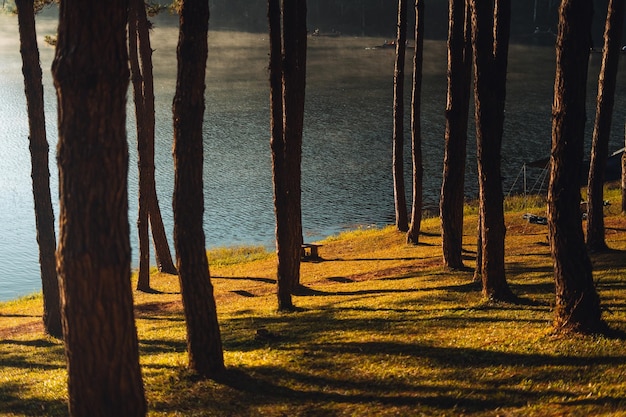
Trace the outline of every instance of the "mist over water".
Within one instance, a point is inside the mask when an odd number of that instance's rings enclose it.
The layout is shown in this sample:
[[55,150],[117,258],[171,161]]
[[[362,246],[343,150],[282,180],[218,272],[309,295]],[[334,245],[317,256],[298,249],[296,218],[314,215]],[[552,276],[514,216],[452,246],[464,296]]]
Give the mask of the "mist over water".
[[[305,125],[303,144],[303,228],[306,241],[314,241],[349,228],[392,223],[394,214],[391,166],[392,104],[394,49],[375,48],[385,41],[381,37],[309,37]],[[268,39],[266,34],[210,30],[206,86],[206,112],[204,130],[206,247],[258,244],[273,248],[274,222],[269,135]],[[0,142],[3,150],[0,159],[0,301],[40,290],[40,282],[30,172],[27,119],[16,18],[0,14]],[[555,67],[554,47],[512,45],[510,50],[505,131],[502,154],[504,192],[509,192],[524,163],[550,154],[550,118]],[[156,162],[157,188],[166,229],[172,240],[172,203],[173,177],[171,108],[176,79],[177,18],[166,14],[154,17],[155,29],[152,33],[156,103]],[[446,88],[446,42],[427,40],[424,47],[424,73],[422,99],[422,133],[424,160],[424,208],[437,212],[441,180],[444,140]],[[44,12],[37,24],[44,80],[48,140],[50,144],[51,184],[57,218],[56,119],[56,99],[50,73],[54,49],[43,44],[43,37],[56,31],[54,12]],[[134,263],[138,257],[135,226],[137,209],[136,142],[133,104],[128,102],[128,130],[130,157],[129,192],[131,235]],[[623,59],[620,68],[610,151],[623,147],[626,91]],[[411,169],[409,121],[411,48],[407,52],[406,85],[405,164],[408,193]],[[587,136],[590,143],[600,57],[597,53],[590,60]],[[476,197],[474,124],[469,129],[466,198]]]

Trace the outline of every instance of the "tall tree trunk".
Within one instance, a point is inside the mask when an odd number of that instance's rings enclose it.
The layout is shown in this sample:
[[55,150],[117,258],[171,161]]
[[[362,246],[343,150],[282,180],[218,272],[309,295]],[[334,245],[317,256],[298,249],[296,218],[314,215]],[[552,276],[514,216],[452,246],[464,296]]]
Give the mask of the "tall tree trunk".
[[407,0],[398,0],[398,13],[396,47],[396,53],[394,73],[393,118],[393,137],[392,144],[393,162],[392,160],[396,228],[402,232],[407,232],[409,228],[405,190],[404,173],[404,78],[407,24]]
[[[621,160],[621,195],[622,193],[621,200],[621,214],[626,216],[626,152],[623,152]],[[624,144],[626,148],[626,122],[624,128]]]
[[306,77],[306,55],[307,51],[306,0],[295,0],[290,2],[283,2],[283,21],[282,32],[284,56],[283,75],[283,102],[285,146],[286,173],[289,200],[288,204],[291,241],[289,253],[289,258],[294,262],[293,268],[294,285],[298,286],[300,282],[300,258],[302,239],[301,192],[301,166]]
[[604,44],[601,71],[599,77],[596,113],[593,136],[588,183],[587,228],[586,243],[589,250],[596,251],[604,251],[608,249],[605,239],[603,192],[604,176],[608,154],[608,149],[610,134],[621,43],[624,17],[624,0],[609,0],[604,36]]
[[441,191],[440,210],[443,261],[446,268],[459,269],[463,268],[462,251],[465,166],[466,162],[467,131],[469,107],[471,72],[471,48],[469,12],[466,0],[449,0],[448,62],[447,81],[447,97],[443,178]]
[[306,0],[299,0],[281,3],[277,1],[268,0],[268,11],[270,38],[270,91],[272,134],[271,143],[273,171],[274,201],[276,220],[276,248],[278,260],[277,271],[278,310],[290,310],[294,308],[291,295],[300,283],[300,257],[302,241],[301,204],[301,156],[306,74]]
[[556,73],[552,111],[552,141],[550,181],[548,195],[548,220],[550,245],[553,258],[556,295],[556,309],[555,325],[557,329],[587,332],[597,331],[602,325],[600,301],[593,282],[592,267],[585,245],[579,209],[581,196],[578,182],[572,180],[580,177],[581,163],[583,158],[586,90],[589,52],[591,45],[591,28],[593,5],[592,0],[563,0],[560,7],[557,46]]
[[138,1],[143,7],[137,8],[137,28],[139,52],[143,82],[143,92],[145,115],[145,129],[146,139],[145,154],[143,158],[143,165],[147,188],[147,208],[158,270],[165,273],[178,274],[171,253],[169,244],[162,219],[156,188],[155,169],[155,102],[153,77],[152,50],[149,31],[151,25],[147,17],[145,3]]
[[33,193],[36,225],[43,298],[43,318],[44,330],[49,334],[55,337],[62,337],[61,313],[60,309],[59,290],[55,259],[56,243],[54,217],[50,190],[49,155],[49,146],[46,138],[42,74],[36,37],[34,10],[33,0],[17,0],[18,17],[20,38],[20,49],[22,58],[29,125],[29,135],[31,159],[31,175],[33,183]]
[[177,83],[173,105],[174,121],[174,151],[175,177],[173,204],[174,214],[174,234],[179,276],[186,320],[189,367],[203,377],[214,377],[224,369],[223,352],[214,296],[210,278],[203,226],[204,205],[203,184],[203,122],[205,106],[205,81],[208,46],[207,42],[209,15],[208,0],[183,0],[180,15],[180,27],[177,54],[178,62]]
[[514,298],[505,278],[504,251],[505,233],[502,184],[501,179],[501,147],[503,132],[509,33],[510,27],[510,0],[496,0],[495,5],[490,2],[471,0],[472,14],[475,81],[474,86],[476,122],[478,173],[480,191],[480,212],[481,218],[482,258],[481,273],[484,297],[496,300],[510,300]]
[[144,416],[146,409],[139,360],[130,277],[130,252],[127,179],[128,167],[128,151],[126,137],[126,96],[129,78],[126,33],[128,1],[114,0],[105,3],[63,0],[60,6],[58,41],[52,68],[57,93],[59,138],[57,154],[59,169],[60,201],[60,236],[57,259],[61,293],[63,328],[68,370],[68,389],[70,416]]
[[473,282],[479,283],[478,282],[482,283],[482,269],[483,251],[482,228],[482,220],[483,216],[480,212],[480,206],[477,225],[477,235],[476,258],[476,265],[474,271],[473,278]]
[[[268,0],[268,11],[270,51],[269,75],[270,79],[270,116],[271,132],[270,146],[272,153],[272,168],[274,199],[274,205],[276,220],[276,238],[277,266],[285,269],[285,263],[280,261],[287,255],[285,239],[289,236],[285,231],[288,226],[286,212],[287,202],[285,201],[286,189],[284,174],[285,170],[285,147],[283,129],[283,120],[282,49],[281,22],[281,9],[280,0]],[[278,310],[290,310],[294,307],[292,302],[293,282],[289,274],[277,273],[277,288]]]
[[413,63],[413,80],[411,106],[411,137],[412,159],[412,197],[413,195],[410,227],[407,233],[407,243],[417,244],[419,240],[419,236],[422,216],[423,180],[422,144],[421,131],[421,91],[422,77],[423,55],[424,10],[424,0],[415,0],[415,14],[416,18],[415,33],[415,45]]
[[[132,54],[138,55],[138,62],[131,66],[135,96],[135,102],[140,104],[142,114],[136,116],[137,124],[139,188],[139,203],[138,226],[140,238],[140,261],[138,290],[150,290],[149,272],[143,272],[149,270],[149,255],[148,222],[152,232],[156,261],[159,271],[172,274],[178,273],[174,265],[161,215],[156,188],[154,155],[155,141],[155,121],[152,52],[149,32],[150,24],[148,20],[144,3],[140,0],[131,0],[132,9],[130,14],[132,23],[135,28],[133,37],[135,44],[131,46],[131,65],[133,58]],[[147,266],[142,270],[142,264]],[[140,110],[136,106],[136,113]]]
[[139,184],[138,212],[137,223],[139,247],[139,264],[137,289],[143,291],[150,291],[150,258],[148,212],[147,197],[147,177],[143,166],[147,144],[146,135],[146,111],[144,103],[143,85],[144,81],[139,62],[137,25],[139,9],[144,7],[143,0],[130,0],[128,31],[129,57],[134,100],[137,137]]

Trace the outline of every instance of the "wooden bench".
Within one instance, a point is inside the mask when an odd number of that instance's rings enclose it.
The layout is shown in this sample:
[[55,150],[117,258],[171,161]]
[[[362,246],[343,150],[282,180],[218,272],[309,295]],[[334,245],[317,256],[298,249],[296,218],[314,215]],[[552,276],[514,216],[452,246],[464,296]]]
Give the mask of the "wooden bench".
[[322,245],[308,243],[306,244],[302,244],[301,247],[301,259],[306,260],[318,260],[320,259],[318,251],[318,248]]

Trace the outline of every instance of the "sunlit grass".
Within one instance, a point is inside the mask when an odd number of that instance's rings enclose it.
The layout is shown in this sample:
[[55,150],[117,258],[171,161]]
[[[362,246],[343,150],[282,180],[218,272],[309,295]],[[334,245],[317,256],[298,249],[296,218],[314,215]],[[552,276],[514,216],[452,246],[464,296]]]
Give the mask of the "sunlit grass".
[[225,266],[243,263],[263,259],[267,259],[271,257],[272,253],[262,246],[238,246],[234,247],[220,247],[207,251],[207,255],[212,266]]
[[[222,334],[227,372],[218,381],[199,380],[186,369],[185,327],[177,277],[153,272],[150,280],[154,293],[134,292],[144,382],[150,416],[460,416],[555,416],[626,415],[626,341],[599,336],[558,336],[552,333],[554,289],[546,226],[528,223],[522,216],[529,208],[513,201],[506,215],[506,249],[507,279],[521,304],[487,303],[472,280],[476,246],[476,216],[469,211],[465,218],[464,259],[468,270],[453,272],[442,267],[438,217],[423,220],[419,246],[407,245],[404,236],[392,227],[359,229],[320,241],[321,261],[301,263],[301,291],[293,298],[300,311],[288,314],[276,312],[276,255],[262,248],[235,248],[208,251]],[[40,323],[41,296],[32,296],[0,305],[0,415],[67,416],[63,343],[43,335]],[[617,214],[606,217],[607,241],[614,252],[593,256],[595,278],[604,308],[604,317],[612,328],[626,332],[626,220]],[[546,209],[544,202],[538,201],[532,210]]]

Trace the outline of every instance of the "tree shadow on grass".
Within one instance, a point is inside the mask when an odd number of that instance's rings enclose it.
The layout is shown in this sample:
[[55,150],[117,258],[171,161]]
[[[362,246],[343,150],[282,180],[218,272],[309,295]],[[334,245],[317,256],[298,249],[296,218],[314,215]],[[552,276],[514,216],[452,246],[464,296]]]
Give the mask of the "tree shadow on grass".
[[363,261],[418,261],[427,259],[429,258],[415,257],[372,257],[368,258],[323,258],[324,261],[329,262],[342,262]]
[[159,295],[172,294],[180,294],[180,292],[178,291],[172,292],[164,291],[152,288],[147,288],[149,289],[138,289],[135,291],[141,292],[147,294]]
[[300,285],[293,293],[293,295],[300,296],[351,296],[368,295],[402,293],[411,293],[424,291],[419,289],[371,289],[348,291],[324,291],[315,289],[302,285]]
[[614,268],[618,268],[626,266],[626,251],[616,249],[608,248],[607,250],[600,252],[595,252],[590,254],[594,269],[599,268],[605,269]]
[[[291,314],[254,318],[253,323],[249,317],[230,319],[222,323],[225,330],[224,349],[231,352],[264,349],[281,352],[280,357],[290,359],[270,365],[230,368],[212,383],[189,378],[183,375],[190,387],[176,385],[177,392],[174,401],[162,402],[151,407],[156,411],[185,411],[221,415],[246,415],[259,411],[262,407],[294,410],[294,415],[323,415],[323,410],[339,413],[355,408],[364,409],[384,406],[395,407],[409,415],[412,410],[424,410],[428,414],[479,412],[504,408],[524,407],[529,403],[540,402],[545,404],[547,398],[563,398],[563,403],[580,398],[579,387],[595,376],[588,369],[621,367],[626,361],[626,355],[599,355],[581,356],[575,351],[570,354],[545,354],[537,350],[528,353],[510,352],[490,344],[488,348],[432,345],[427,342],[416,343],[397,341],[328,341],[327,333],[360,330],[388,332],[395,324],[420,316],[405,316],[417,311],[410,309],[397,311],[384,308],[390,315],[373,319],[371,315],[355,319],[341,313],[349,307],[327,311],[307,310],[293,320]],[[412,365],[416,372],[423,367],[437,370],[435,379],[390,376],[383,372],[368,372],[362,370],[379,362],[394,364],[399,360],[410,374]],[[168,340],[142,341],[142,355],[185,350],[184,342]],[[493,317],[457,317],[444,310],[438,320],[464,320],[469,329],[476,322],[484,320],[515,321]],[[597,407],[616,405],[617,399],[604,397],[590,399],[588,404]],[[563,381],[559,388],[530,387],[526,381]],[[277,337],[268,340],[255,339],[255,329],[267,329]],[[348,365],[336,359],[345,356],[355,358],[365,367]],[[574,386],[568,389],[568,377]],[[155,373],[159,365],[153,365]]]
[[[228,389],[229,407],[235,407],[243,414],[261,407],[289,407],[297,416],[299,409],[307,411],[306,415],[321,415],[332,403],[332,409],[337,413],[354,408],[380,410],[380,407],[393,407],[407,413],[417,410],[438,414],[452,412],[456,414],[494,410],[498,408],[518,408],[550,398],[561,398],[565,404],[571,399],[570,405],[581,395],[576,389],[542,387],[530,389],[524,384],[526,380],[547,381],[568,377],[577,378],[575,368],[583,371],[591,366],[621,366],[626,356],[601,356],[587,357],[538,354],[523,354],[470,348],[430,346],[423,344],[376,342],[339,342],[312,344],[308,350],[310,355],[302,358],[302,363],[229,368],[213,381],[218,385],[206,390],[197,379],[191,379],[189,383],[198,385],[191,390],[195,398],[205,396],[213,398]],[[376,375],[360,371],[360,368],[335,370],[334,357],[347,354],[361,356],[367,364],[379,356],[387,358],[393,356],[445,370],[445,376],[438,380]],[[625,401],[616,397],[600,397],[586,400],[585,404],[596,406],[617,406]],[[160,411],[176,410],[170,404],[164,405]],[[525,371],[504,371],[517,366]],[[490,370],[500,370],[500,375]],[[219,407],[219,403],[211,406]]]
[[10,313],[12,314],[0,313],[0,317],[5,317],[24,318],[28,317],[33,318],[39,318],[42,316],[38,315],[20,314]]
[[158,339],[140,339],[139,343],[141,355],[147,355],[168,353],[179,352],[186,352],[187,346],[184,340]]
[[227,280],[240,281],[245,280],[264,283],[271,284],[276,284],[276,279],[269,278],[255,277],[232,277],[220,276],[211,276],[211,279],[218,279]]
[[53,400],[30,395],[26,396],[22,385],[11,383],[0,383],[0,415],[52,416],[65,416],[69,414],[67,403],[61,400]]
[[[445,386],[403,382],[390,378],[386,380],[354,378],[355,375],[347,374],[341,379],[304,372],[291,371],[278,366],[268,367],[230,368],[214,380],[219,384],[236,391],[243,400],[240,406],[252,411],[261,406],[274,406],[283,407],[287,405],[297,415],[302,415],[296,411],[300,407],[306,410],[306,415],[326,415],[328,405],[333,403],[333,409],[340,414],[342,409],[349,410],[356,406],[367,408],[371,405],[375,409],[394,407],[410,412],[418,407],[443,411],[457,410],[476,411],[493,409],[501,405],[488,397],[497,395],[502,398],[503,393],[501,389],[463,389],[458,393]],[[523,396],[506,405],[522,406],[537,395],[524,393],[520,390],[512,390],[511,396]],[[287,384],[304,388],[292,388]],[[194,390],[197,396],[199,390]]]
[[[19,340],[5,339],[0,341],[0,368],[34,369],[51,370],[65,369],[65,361],[64,348],[61,342],[55,343],[45,339],[25,340]],[[29,353],[29,350],[37,349],[37,354]]]
[[526,274],[539,273],[552,274],[554,270],[552,265],[543,265],[532,266],[527,263],[513,262],[506,262],[506,271],[510,274]]
[[480,292],[482,288],[482,284],[478,281],[469,281],[459,284],[444,285],[442,286],[428,288],[429,291],[447,291],[466,294],[467,293]]

